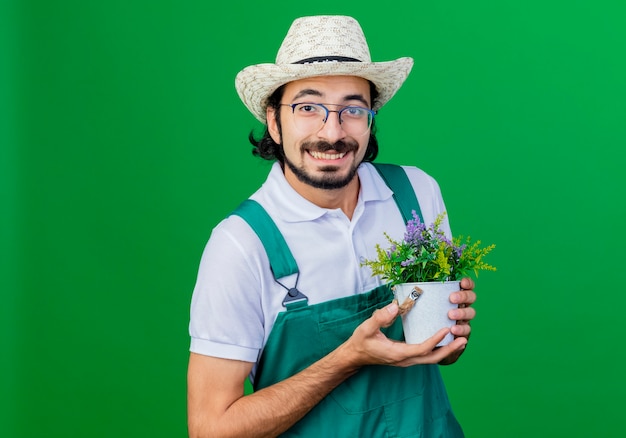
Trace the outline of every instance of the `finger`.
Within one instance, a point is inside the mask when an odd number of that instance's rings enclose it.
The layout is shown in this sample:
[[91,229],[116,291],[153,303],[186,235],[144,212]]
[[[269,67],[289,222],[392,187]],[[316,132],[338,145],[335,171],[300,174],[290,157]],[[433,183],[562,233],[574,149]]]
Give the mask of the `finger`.
[[459,351],[464,350],[467,343],[467,337],[456,337],[453,341],[446,345],[435,349],[426,354],[409,358],[396,364],[400,366],[409,366],[419,364],[435,364],[440,362],[449,356]]
[[461,289],[469,290],[473,290],[475,286],[474,282],[471,278],[467,277],[465,277],[460,281],[460,285]]
[[475,318],[476,314],[476,310],[471,307],[460,308],[456,309],[453,309],[448,312],[448,317],[455,321],[469,321]]
[[460,322],[460,323],[451,327],[451,333],[456,337],[462,337],[469,338],[471,331],[471,326],[466,322]]
[[450,332],[450,328],[443,328],[438,331],[432,336],[421,343],[417,344],[406,344],[402,343],[398,345],[404,346],[404,354],[408,356],[418,356],[427,354],[433,351],[435,348],[445,337]]
[[470,290],[463,290],[455,292],[450,294],[450,302],[454,304],[459,304],[460,308],[462,304],[466,307],[472,304],[476,301],[476,295],[474,291]]
[[367,322],[370,321],[373,330],[371,331],[376,331],[381,328],[390,326],[395,320],[399,311],[398,303],[394,301],[382,308],[375,311],[370,319],[365,321]]

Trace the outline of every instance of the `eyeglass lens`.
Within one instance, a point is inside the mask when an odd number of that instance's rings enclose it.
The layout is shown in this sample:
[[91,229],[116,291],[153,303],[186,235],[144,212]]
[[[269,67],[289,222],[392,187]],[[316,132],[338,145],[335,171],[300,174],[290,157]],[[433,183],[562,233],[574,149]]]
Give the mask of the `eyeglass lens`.
[[296,128],[306,132],[315,132],[320,130],[326,122],[328,117],[332,117],[331,113],[337,113],[342,128],[347,134],[357,136],[362,135],[368,131],[372,123],[373,115],[369,109],[356,106],[345,106],[338,110],[330,110],[321,104],[305,103],[291,105],[294,113]]

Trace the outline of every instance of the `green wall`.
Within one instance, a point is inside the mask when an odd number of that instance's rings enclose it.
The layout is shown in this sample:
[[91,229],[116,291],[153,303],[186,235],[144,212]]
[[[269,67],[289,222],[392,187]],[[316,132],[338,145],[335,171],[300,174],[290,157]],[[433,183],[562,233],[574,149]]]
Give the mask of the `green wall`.
[[8,437],[185,437],[185,378],[188,349],[188,308],[200,255],[213,225],[261,183],[270,166],[251,156],[246,138],[249,130],[261,128],[236,97],[234,75],[245,65],[272,61],[292,19],[303,14],[344,13],[360,19],[376,61],[411,55],[417,63],[404,88],[379,114],[380,161],[417,165],[439,179],[455,232],[498,244],[490,259],[499,272],[481,274],[476,284],[479,298],[473,336],[463,360],[443,370],[455,410],[469,437],[556,437],[623,436],[626,432],[621,413],[626,392],[620,343],[626,214],[623,148],[626,144],[626,5],[622,0],[572,1],[561,0],[325,3],[231,1],[213,7],[206,1],[150,1],[6,0],[0,8],[0,89],[1,287],[0,326],[2,333],[0,435]]

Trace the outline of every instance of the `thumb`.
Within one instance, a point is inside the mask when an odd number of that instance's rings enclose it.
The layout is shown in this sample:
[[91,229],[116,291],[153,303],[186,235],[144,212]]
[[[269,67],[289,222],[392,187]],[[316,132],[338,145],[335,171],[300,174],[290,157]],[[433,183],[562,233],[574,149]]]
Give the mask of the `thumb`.
[[390,326],[394,321],[398,315],[399,309],[397,302],[394,299],[391,303],[384,307],[375,311],[372,316],[372,318],[376,324],[378,328]]

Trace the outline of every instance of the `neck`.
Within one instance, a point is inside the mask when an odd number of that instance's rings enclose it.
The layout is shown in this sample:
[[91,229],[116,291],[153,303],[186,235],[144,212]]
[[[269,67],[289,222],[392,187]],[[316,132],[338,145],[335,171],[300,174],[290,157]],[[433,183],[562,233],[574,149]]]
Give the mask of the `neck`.
[[334,189],[324,189],[316,188],[302,182],[292,173],[287,168],[285,172],[285,176],[289,184],[302,196],[309,201],[322,208],[331,209],[341,209],[347,217],[351,220],[357,204],[360,187],[360,182],[357,174],[345,187]]

